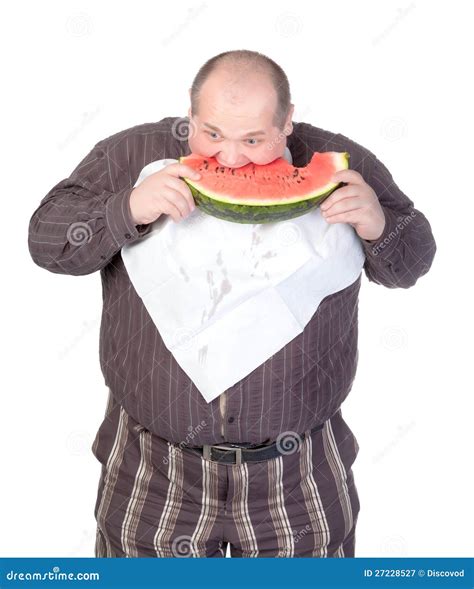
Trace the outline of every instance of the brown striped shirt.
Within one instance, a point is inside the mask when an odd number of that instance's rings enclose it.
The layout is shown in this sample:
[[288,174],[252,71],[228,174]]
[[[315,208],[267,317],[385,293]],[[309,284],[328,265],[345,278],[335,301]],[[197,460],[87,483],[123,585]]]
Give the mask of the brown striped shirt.
[[[226,442],[241,443],[261,443],[276,439],[281,432],[301,433],[335,414],[351,389],[357,366],[358,297],[362,274],[352,285],[323,299],[304,331],[251,373],[208,404],[165,346],[161,337],[129,279],[121,257],[122,245],[141,238],[152,225],[134,225],[128,199],[143,166],[156,160],[190,154],[187,139],[174,131],[182,120],[177,117],[167,117],[158,122],[139,125],[117,133],[98,142],[67,178],[57,183],[42,200],[30,218],[28,243],[31,256],[36,264],[54,273],[84,275],[100,270],[102,283],[103,305],[100,332],[100,363],[104,378],[114,397],[134,419],[155,434],[172,442],[196,446]],[[386,218],[386,225],[382,236],[374,242],[361,240],[366,256],[364,272],[369,281],[391,288],[409,288],[429,270],[437,249],[429,222],[397,185],[385,165],[369,150],[341,134],[329,132],[306,123],[293,123],[295,129],[286,141],[296,167],[306,165],[315,151],[347,151],[350,155],[350,167],[359,172],[377,194]]]

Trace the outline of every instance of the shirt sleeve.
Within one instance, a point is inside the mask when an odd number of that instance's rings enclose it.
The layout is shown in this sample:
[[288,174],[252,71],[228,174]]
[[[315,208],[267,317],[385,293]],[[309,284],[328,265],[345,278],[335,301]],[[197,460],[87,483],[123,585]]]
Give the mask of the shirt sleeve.
[[107,151],[103,140],[96,144],[86,157],[79,163],[68,178],[62,180],[49,191],[32,215],[29,222],[28,245],[30,254],[34,262],[39,266],[55,273],[74,275],[86,275],[102,269],[121,248],[126,243],[132,242],[147,234],[151,228],[151,224],[136,226],[131,214],[129,199],[133,189],[129,182],[120,189],[115,188],[110,177]]
[[369,241],[360,239],[366,256],[364,267],[365,274],[370,281],[383,285],[389,288],[408,288],[414,285],[419,278],[428,272],[432,264],[436,250],[436,245],[429,222],[422,212],[414,208],[414,202],[405,195],[394,181],[390,172],[378,158],[372,154],[375,160],[370,179],[367,183],[374,189],[384,213],[386,223],[382,235],[376,240]]

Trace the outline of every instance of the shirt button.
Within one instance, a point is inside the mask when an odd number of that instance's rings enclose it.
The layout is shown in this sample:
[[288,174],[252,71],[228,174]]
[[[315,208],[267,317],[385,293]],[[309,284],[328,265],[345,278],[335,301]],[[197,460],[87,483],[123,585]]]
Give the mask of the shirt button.
[[126,239],[130,239],[131,238],[131,234],[130,233],[126,233],[125,236]]
[[233,423],[234,421],[234,416],[233,418],[232,416],[228,418],[228,423]]

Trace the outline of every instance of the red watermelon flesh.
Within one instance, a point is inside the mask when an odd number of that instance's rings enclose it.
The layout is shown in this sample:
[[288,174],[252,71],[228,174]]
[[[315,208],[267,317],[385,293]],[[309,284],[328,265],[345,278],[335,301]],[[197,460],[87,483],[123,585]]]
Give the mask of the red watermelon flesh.
[[333,174],[340,170],[348,168],[349,156],[348,152],[315,152],[306,167],[294,167],[283,158],[279,158],[266,165],[248,164],[239,168],[222,167],[215,158],[208,158],[193,154],[180,158],[179,162],[201,173],[201,178],[197,181],[184,178],[191,189],[197,203],[208,213],[221,218],[244,223],[277,221],[294,217],[304,213],[318,205],[340,185],[331,181]]

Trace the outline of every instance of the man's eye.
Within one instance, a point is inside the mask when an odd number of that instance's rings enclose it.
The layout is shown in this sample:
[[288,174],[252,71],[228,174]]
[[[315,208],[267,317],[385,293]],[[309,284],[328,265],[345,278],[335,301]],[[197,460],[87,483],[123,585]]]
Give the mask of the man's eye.
[[213,132],[209,132],[210,137],[213,139],[217,139],[219,137],[218,134],[219,133]]
[[253,142],[249,144],[254,145],[255,145],[259,142],[254,138],[251,138],[246,141]]

